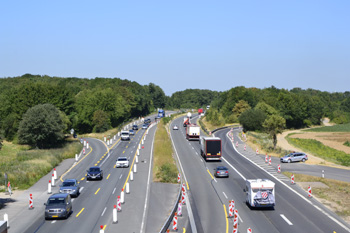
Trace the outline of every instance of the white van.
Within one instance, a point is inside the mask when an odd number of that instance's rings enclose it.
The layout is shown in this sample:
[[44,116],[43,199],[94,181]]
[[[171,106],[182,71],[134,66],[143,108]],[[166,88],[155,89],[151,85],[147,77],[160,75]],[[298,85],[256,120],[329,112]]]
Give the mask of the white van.
[[252,207],[272,207],[272,209],[275,205],[275,183],[270,180],[266,179],[247,179],[246,182],[245,193],[246,191],[246,203],[250,205]]
[[130,140],[130,138],[129,131],[121,131],[121,140]]

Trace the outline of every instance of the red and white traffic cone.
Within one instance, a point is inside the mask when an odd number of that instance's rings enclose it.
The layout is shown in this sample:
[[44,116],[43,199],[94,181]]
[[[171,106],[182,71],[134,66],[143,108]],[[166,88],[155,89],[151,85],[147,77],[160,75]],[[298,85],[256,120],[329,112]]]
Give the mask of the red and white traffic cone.
[[114,205],[113,212],[113,223],[117,223],[118,222],[117,217],[117,210],[116,205]]
[[120,202],[124,204],[124,197],[125,193],[124,195],[124,189],[122,189],[121,194]]
[[236,143],[236,147],[238,147],[238,140]]
[[293,173],[291,176],[291,184],[295,184],[294,175]]
[[86,145],[86,140],[84,138],[84,148]]
[[244,151],[246,151],[246,145],[244,145]]
[[54,168],[54,173],[53,171],[54,175],[54,179],[56,180],[57,179],[57,175],[56,168]]
[[247,233],[252,233],[252,229],[250,228],[248,228],[247,231]]
[[278,164],[278,171],[276,172],[281,173],[281,166],[282,165]]
[[33,205],[33,197],[31,193],[29,196],[29,209],[33,209],[34,208]]
[[183,202],[179,201],[178,206],[178,216],[182,216],[182,203]]
[[268,157],[266,152],[265,159],[265,163],[269,162],[268,161]]
[[185,191],[182,191],[182,197],[181,201],[184,206],[186,203],[185,199],[186,193]]
[[181,176],[179,172],[177,180],[178,182],[179,184],[181,180]]
[[312,197],[312,193],[311,186],[309,186],[308,189],[308,197],[311,198]]
[[238,210],[234,210],[234,218],[233,229],[233,233],[238,233]]
[[120,196],[118,196],[117,199],[117,211],[120,212],[122,210],[121,205]]
[[52,193],[51,186],[51,180],[49,180],[48,187],[48,194],[51,194]]
[[233,134],[231,138],[232,142],[234,142],[234,139]]
[[258,147],[256,150],[256,154],[259,154]]
[[232,200],[233,201],[229,201],[229,217],[232,218],[233,217],[234,209],[234,201]]
[[52,174],[52,180],[51,178],[52,186],[53,187],[55,187],[55,183],[54,174]]
[[269,165],[271,165],[272,161],[271,160],[271,156],[269,156]]
[[185,188],[186,190],[185,186],[186,187],[184,183],[182,185],[182,192],[185,192]]
[[177,226],[178,216],[177,218],[177,213],[176,211],[173,219],[173,230],[176,231],[178,230]]
[[86,145],[87,149],[89,149],[89,145],[88,141]]
[[100,225],[100,229],[99,233],[104,233],[104,226],[102,225]]
[[85,156],[85,148],[83,148],[83,153]]

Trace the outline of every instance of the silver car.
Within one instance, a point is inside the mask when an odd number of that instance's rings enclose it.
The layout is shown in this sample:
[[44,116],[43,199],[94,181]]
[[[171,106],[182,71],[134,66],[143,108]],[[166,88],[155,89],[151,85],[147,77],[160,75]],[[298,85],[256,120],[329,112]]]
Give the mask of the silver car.
[[43,204],[47,207],[45,207],[45,218],[46,220],[50,219],[61,218],[67,219],[72,212],[72,204],[70,195],[67,193],[57,193],[59,194],[54,194],[49,197],[47,202]]
[[229,177],[229,173],[228,168],[227,168],[224,166],[219,166],[213,170],[215,170],[214,176],[215,174],[215,177],[227,177],[227,178]]
[[304,153],[298,152],[295,152],[291,153],[285,156],[280,159],[281,162],[283,163],[300,162],[298,161],[306,162],[304,161],[308,160],[308,156]]
[[79,196],[80,192],[79,189],[80,189],[78,181],[75,179],[67,179],[63,181],[62,185],[60,185],[59,193],[66,193],[70,194],[70,195],[75,197]]

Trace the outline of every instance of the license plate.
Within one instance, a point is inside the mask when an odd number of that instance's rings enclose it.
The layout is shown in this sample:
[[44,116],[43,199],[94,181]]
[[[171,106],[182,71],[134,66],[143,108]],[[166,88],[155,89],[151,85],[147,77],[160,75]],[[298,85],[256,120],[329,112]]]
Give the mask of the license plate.
[[54,218],[58,218],[58,216],[56,215],[51,216]]

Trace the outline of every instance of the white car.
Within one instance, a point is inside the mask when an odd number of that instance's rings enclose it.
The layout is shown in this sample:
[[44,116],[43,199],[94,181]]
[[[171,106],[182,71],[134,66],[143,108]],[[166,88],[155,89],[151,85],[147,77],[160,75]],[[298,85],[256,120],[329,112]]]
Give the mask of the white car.
[[129,160],[125,157],[118,157],[117,161],[116,162],[116,166],[117,168],[121,167],[121,168],[125,167],[129,167]]
[[178,130],[178,126],[176,124],[173,128],[173,130]]

